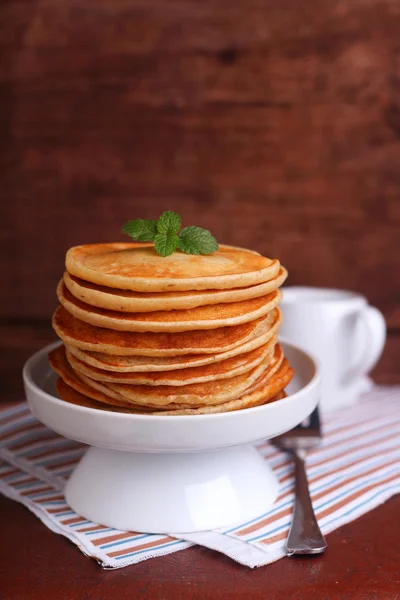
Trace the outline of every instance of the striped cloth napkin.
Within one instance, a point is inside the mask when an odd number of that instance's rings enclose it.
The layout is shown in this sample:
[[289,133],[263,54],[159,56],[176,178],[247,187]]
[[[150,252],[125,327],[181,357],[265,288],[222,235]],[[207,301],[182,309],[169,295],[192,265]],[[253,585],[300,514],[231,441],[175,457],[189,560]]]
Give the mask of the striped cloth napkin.
[[[290,523],[293,503],[293,474],[292,463],[288,455],[277,450],[267,443],[258,444],[258,449],[276,472],[281,486],[280,494],[273,508],[255,520],[234,527],[186,535],[156,535],[115,530],[87,520],[72,511],[65,501],[63,491],[66,480],[85,450],[82,444],[59,436],[44,426],[32,416],[26,403],[0,411],[0,491],[10,498],[22,503],[42,520],[50,529],[67,537],[77,545],[84,554],[94,558],[106,569],[119,568],[150,558],[186,549],[195,543],[223,553],[240,563],[252,567],[265,565],[285,556],[284,545]],[[322,531],[326,534],[369,511],[400,491],[400,386],[392,387],[375,387],[353,407],[324,416],[324,440],[320,447],[310,452],[307,465],[313,503]]]

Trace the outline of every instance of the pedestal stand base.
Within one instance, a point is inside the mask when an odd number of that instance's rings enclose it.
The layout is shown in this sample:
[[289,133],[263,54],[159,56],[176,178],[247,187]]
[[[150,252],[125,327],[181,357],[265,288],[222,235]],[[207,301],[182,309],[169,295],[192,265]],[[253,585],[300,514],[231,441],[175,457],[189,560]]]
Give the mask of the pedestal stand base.
[[268,511],[278,495],[278,482],[270,467],[252,445],[198,453],[176,454],[135,453],[92,447],[88,450],[66,484],[66,498],[69,505],[80,515],[96,523],[123,530],[152,533],[174,533],[195,532],[223,527],[250,520]]

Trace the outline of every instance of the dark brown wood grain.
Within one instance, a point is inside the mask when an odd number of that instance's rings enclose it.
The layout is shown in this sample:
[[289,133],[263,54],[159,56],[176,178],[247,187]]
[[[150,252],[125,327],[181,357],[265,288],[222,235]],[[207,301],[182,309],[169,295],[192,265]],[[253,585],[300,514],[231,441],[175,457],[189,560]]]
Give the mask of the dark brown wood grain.
[[327,536],[328,550],[324,556],[305,558],[284,558],[273,564],[254,570],[239,565],[221,554],[197,547],[114,571],[104,571],[92,560],[84,556],[72,543],[50,531],[23,507],[0,496],[0,524],[3,542],[0,546],[0,596],[6,600],[181,600],[310,600],[397,600],[400,583],[399,563],[400,557],[398,541],[400,533],[399,521],[400,497],[396,496],[381,507]]
[[66,248],[77,243],[121,239],[120,227],[125,219],[137,216],[154,217],[167,207],[181,212],[185,223],[207,226],[224,242],[252,247],[268,255],[278,256],[291,272],[289,282],[350,288],[362,292],[385,312],[390,327],[400,328],[398,253],[400,167],[400,15],[397,5],[389,0],[331,3],[315,0],[300,4],[294,0],[239,1],[95,0],[19,0],[1,3],[0,123],[2,222],[0,273],[2,284],[0,316],[27,319],[48,319],[55,303],[54,287],[61,274]]

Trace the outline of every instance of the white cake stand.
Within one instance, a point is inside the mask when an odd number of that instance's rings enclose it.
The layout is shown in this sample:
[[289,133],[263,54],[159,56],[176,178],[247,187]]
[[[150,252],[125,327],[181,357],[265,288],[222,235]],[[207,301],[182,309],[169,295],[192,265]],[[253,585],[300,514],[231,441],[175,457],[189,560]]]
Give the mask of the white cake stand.
[[282,342],[283,349],[295,371],[295,376],[287,390],[290,395],[285,399],[258,407],[235,412],[193,416],[168,416],[140,415],[112,412],[83,407],[60,400],[55,393],[55,376],[48,363],[47,354],[56,344],[44,348],[29,359],[23,371],[26,394],[32,411],[39,420],[59,434],[91,445],[66,484],[66,499],[71,508],[88,520],[118,529],[152,533],[178,533],[202,531],[248,521],[266,512],[276,499],[278,492],[278,482],[271,468],[251,444],[276,436],[294,427],[311,413],[318,401],[320,380],[316,363],[309,355],[290,344]]

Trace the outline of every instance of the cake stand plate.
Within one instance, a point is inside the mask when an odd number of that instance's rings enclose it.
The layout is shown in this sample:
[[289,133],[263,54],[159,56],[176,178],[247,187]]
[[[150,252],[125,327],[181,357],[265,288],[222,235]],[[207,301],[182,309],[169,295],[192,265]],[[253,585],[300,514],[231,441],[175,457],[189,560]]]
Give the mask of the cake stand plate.
[[127,414],[83,407],[60,400],[55,391],[56,375],[52,372],[47,359],[48,352],[59,343],[44,348],[32,356],[25,365],[23,374],[26,393],[31,410],[40,421],[63,436],[91,445],[66,484],[66,500],[73,510],[90,521],[118,529],[151,533],[175,533],[196,532],[246,522],[266,512],[276,499],[279,488],[274,472],[253,446],[255,442],[272,438],[296,426],[310,414],[319,400],[320,379],[316,362],[309,354],[282,340],[283,349],[296,374],[287,389],[288,397],[266,405],[234,412],[191,416],[166,416]]

